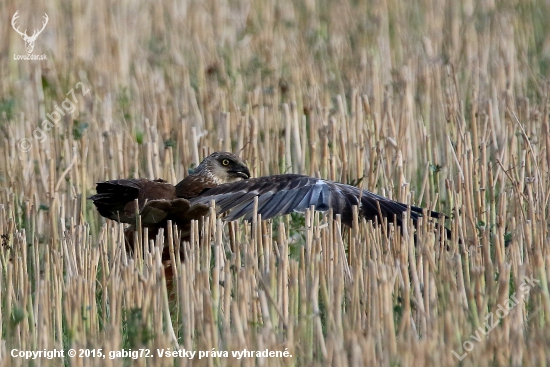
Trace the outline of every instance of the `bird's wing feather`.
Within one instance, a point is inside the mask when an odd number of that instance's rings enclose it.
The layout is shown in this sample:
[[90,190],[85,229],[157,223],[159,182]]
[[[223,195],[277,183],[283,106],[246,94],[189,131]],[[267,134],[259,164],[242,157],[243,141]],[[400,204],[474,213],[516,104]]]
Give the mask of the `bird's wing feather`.
[[[258,197],[258,214],[262,214],[262,219],[268,219],[278,215],[288,214],[294,212],[303,212],[314,204],[317,211],[325,211],[332,209],[334,215],[340,214],[343,223],[351,226],[353,215],[353,205],[358,205],[360,214],[369,220],[373,220],[381,215],[393,221],[395,216],[398,224],[401,224],[402,213],[406,211],[409,206],[386,198],[350,185],[299,175],[288,174],[263,177],[241,181],[237,183],[220,185],[207,191],[190,201],[194,203],[209,204],[213,199],[216,203],[216,210],[220,213],[229,212],[226,220],[233,220],[243,217],[246,221],[252,218],[254,206],[254,198]],[[414,221],[423,213],[421,208],[411,206],[411,216]],[[430,212],[431,216],[437,217],[440,213]]]
[[[171,200],[176,199],[175,192],[175,187],[161,180],[133,179],[121,179],[102,182],[97,183],[96,188],[97,193],[89,198],[93,201],[99,212],[103,216],[110,219],[124,223],[135,224],[135,199],[138,199],[138,204],[140,211],[144,209],[146,202],[154,200]],[[156,220],[162,216],[158,210],[162,211],[162,208],[165,203],[158,203],[159,209],[154,206],[149,207],[148,220]]]
[[175,199],[159,199],[147,201],[139,213],[141,217],[142,225],[149,226],[163,222],[165,220],[171,220],[180,226],[186,224],[194,219],[199,219],[203,216],[207,215],[209,211],[209,207],[204,204],[197,204],[191,205],[187,199],[181,198]]

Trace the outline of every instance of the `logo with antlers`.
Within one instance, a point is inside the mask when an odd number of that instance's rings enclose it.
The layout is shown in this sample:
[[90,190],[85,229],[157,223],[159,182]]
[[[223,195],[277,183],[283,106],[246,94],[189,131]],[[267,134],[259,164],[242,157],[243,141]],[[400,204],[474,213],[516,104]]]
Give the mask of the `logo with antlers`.
[[16,11],[12,18],[11,24],[15,31],[20,34],[23,39],[25,43],[26,50],[28,54],[32,53],[37,38],[44,29],[47,24],[49,19],[46,12],[44,16],[45,21],[43,23],[42,29],[38,30],[34,30],[32,36],[27,36],[27,30],[24,32],[19,31],[19,27],[16,24],[16,20],[19,16],[18,15],[18,11]]

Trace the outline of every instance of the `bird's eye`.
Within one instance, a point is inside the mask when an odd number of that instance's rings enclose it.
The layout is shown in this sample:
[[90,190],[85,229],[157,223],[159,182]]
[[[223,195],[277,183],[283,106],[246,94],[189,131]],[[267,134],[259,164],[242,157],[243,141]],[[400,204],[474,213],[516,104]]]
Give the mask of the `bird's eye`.
[[229,161],[228,159],[223,159],[222,161],[222,165],[227,166],[228,166],[230,162]]

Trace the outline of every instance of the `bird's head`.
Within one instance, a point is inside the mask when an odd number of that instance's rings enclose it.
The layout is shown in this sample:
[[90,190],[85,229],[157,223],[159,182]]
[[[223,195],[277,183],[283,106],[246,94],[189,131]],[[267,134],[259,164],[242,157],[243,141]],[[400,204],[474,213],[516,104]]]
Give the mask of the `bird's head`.
[[230,183],[250,178],[250,171],[244,162],[234,154],[227,152],[215,152],[204,159],[198,167],[194,170],[193,175],[208,175],[218,184]]

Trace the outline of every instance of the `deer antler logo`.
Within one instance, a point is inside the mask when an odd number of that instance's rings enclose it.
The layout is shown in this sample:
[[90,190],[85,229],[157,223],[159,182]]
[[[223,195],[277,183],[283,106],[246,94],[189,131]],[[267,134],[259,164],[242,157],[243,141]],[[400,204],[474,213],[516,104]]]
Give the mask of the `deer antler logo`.
[[34,46],[36,40],[38,36],[44,29],[47,24],[49,19],[46,12],[44,16],[45,21],[43,23],[42,29],[38,30],[34,30],[33,35],[28,37],[26,29],[24,32],[19,31],[19,26],[16,27],[16,20],[19,16],[18,15],[18,11],[16,11],[12,18],[11,24],[15,31],[20,34],[23,39],[25,43],[26,50],[28,54],[32,53]]

